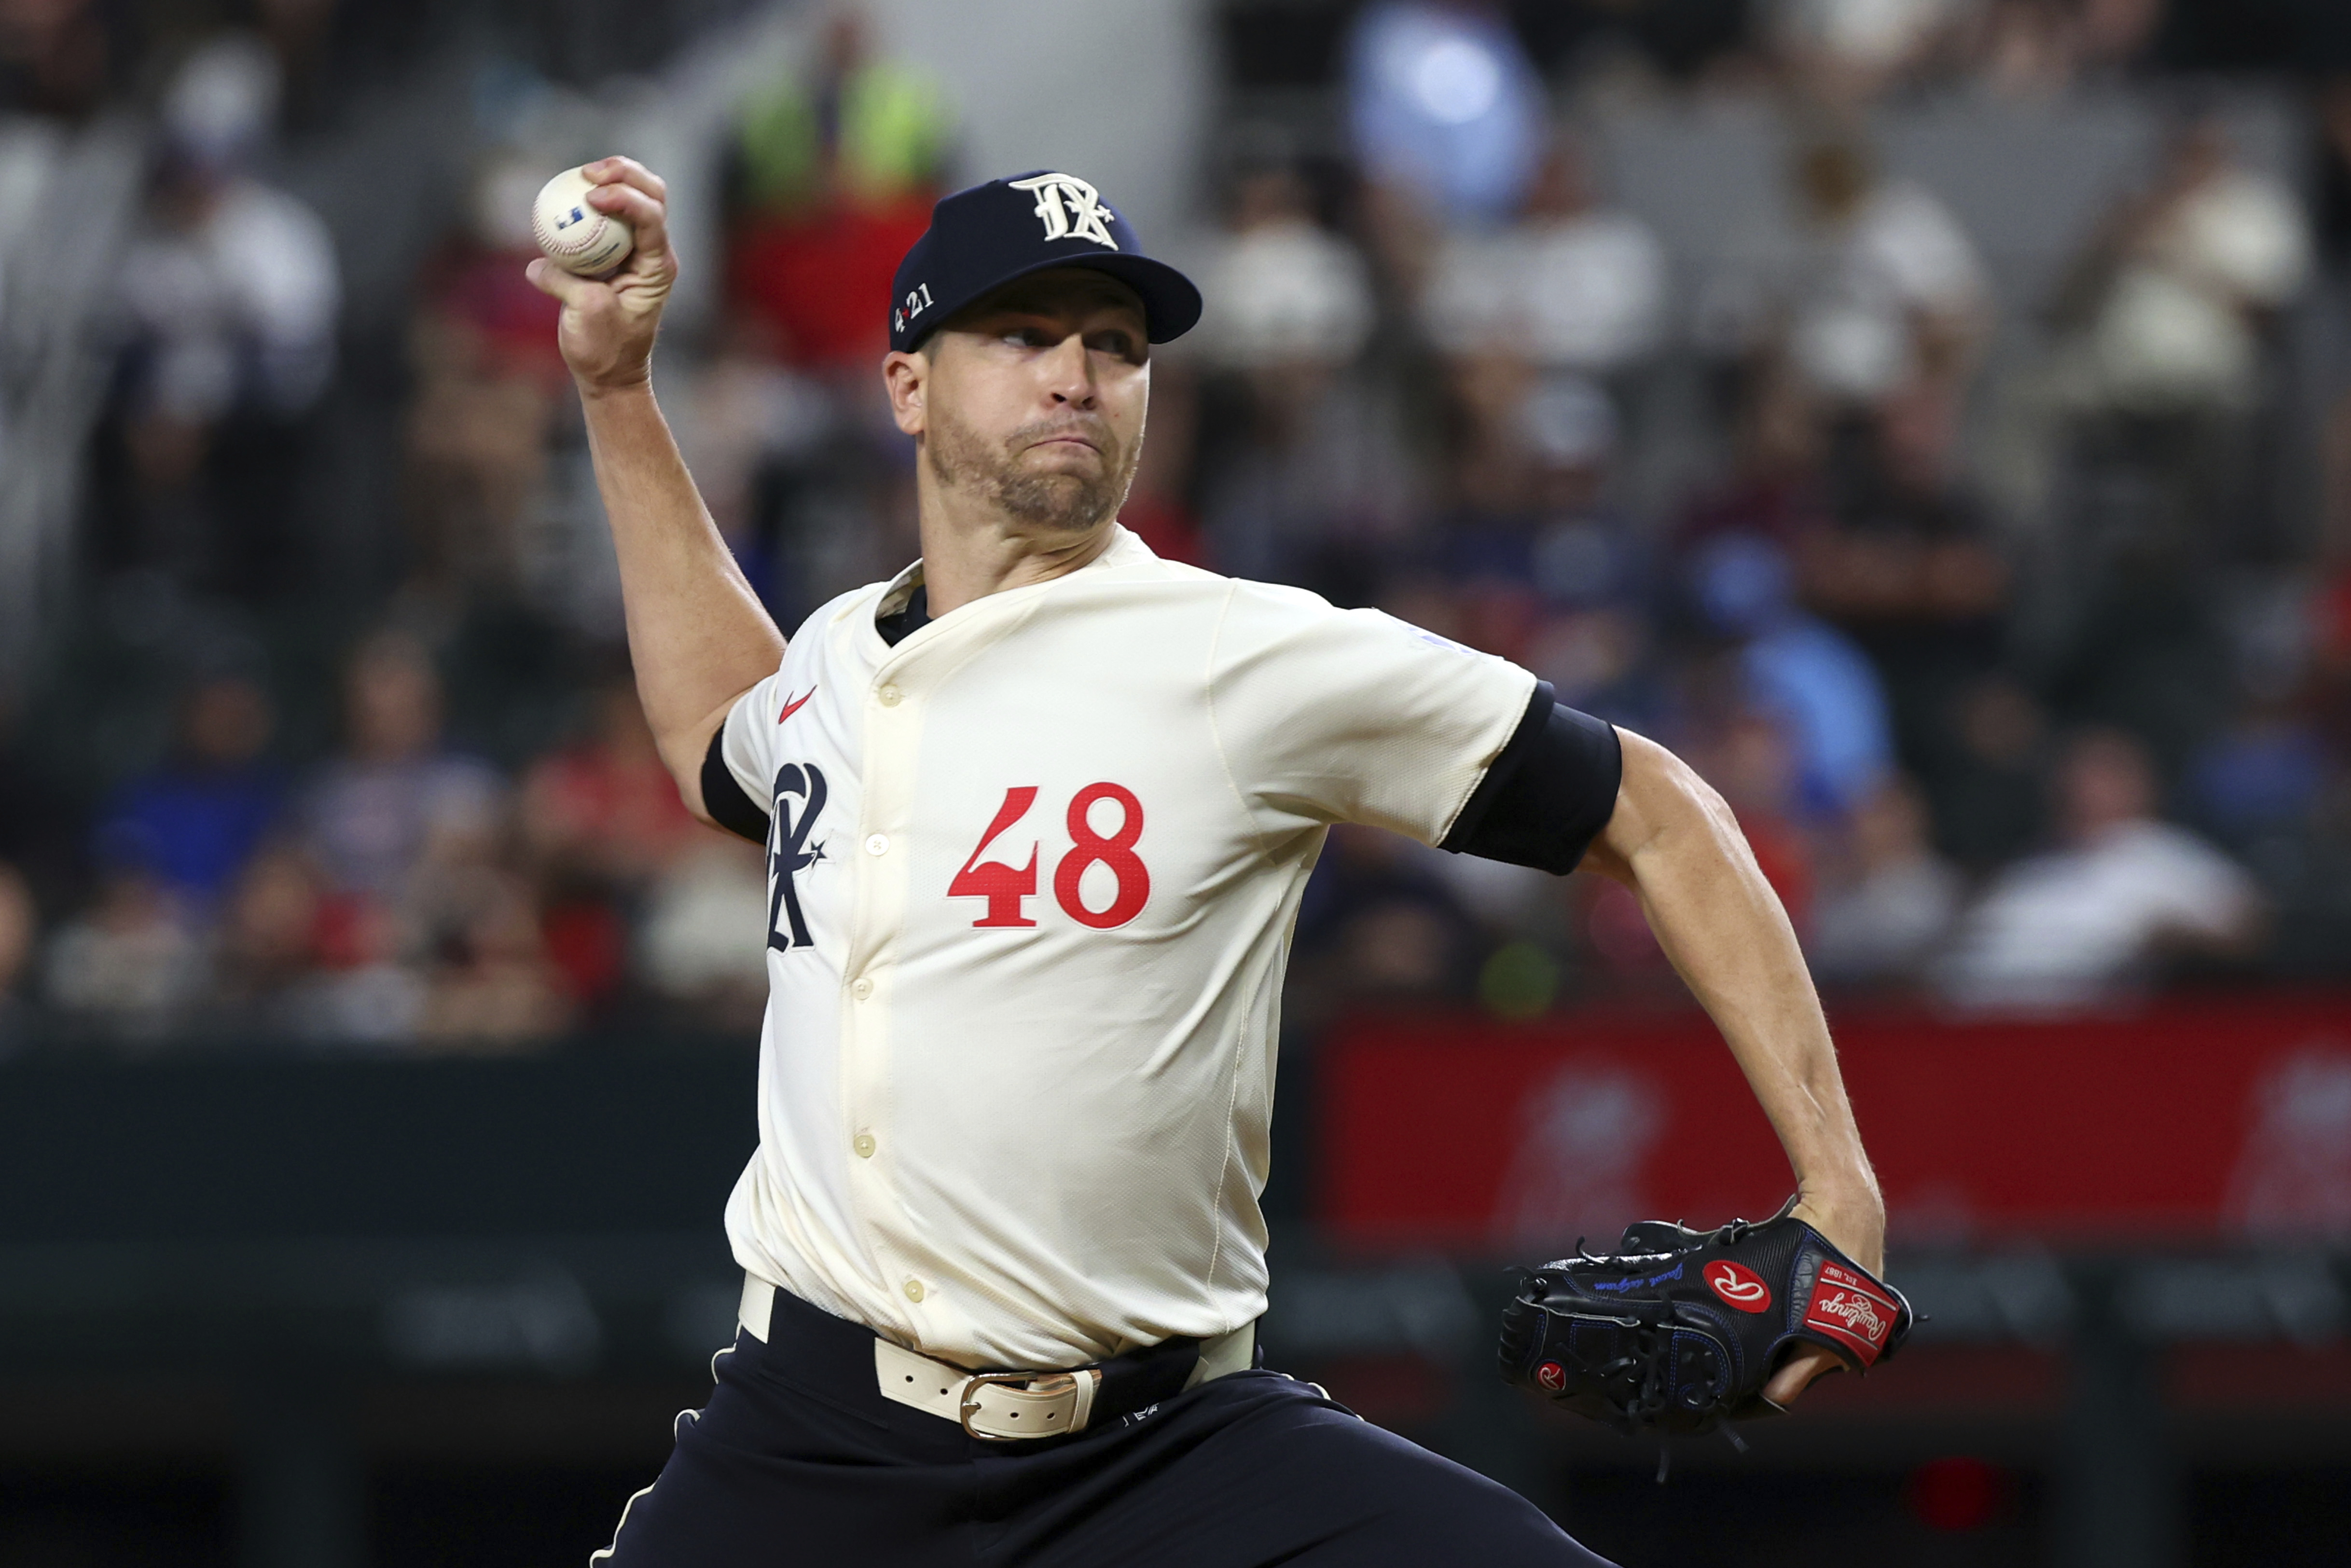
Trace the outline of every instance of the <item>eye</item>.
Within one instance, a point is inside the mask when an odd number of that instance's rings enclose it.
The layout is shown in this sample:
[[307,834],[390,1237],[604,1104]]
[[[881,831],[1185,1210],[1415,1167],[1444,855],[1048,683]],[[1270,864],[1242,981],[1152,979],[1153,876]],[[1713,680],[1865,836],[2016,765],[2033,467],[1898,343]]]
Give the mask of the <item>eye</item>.
[[1031,325],[1011,329],[1005,336],[1008,341],[1024,349],[1044,349],[1051,347],[1056,340],[1051,332],[1043,327]]

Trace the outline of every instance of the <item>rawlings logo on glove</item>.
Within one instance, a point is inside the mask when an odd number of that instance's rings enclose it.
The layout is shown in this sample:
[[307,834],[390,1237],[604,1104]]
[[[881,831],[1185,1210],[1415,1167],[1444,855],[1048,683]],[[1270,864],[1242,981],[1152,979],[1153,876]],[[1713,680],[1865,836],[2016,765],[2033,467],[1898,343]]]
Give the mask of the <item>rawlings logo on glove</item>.
[[1627,1432],[1698,1432],[1777,1411],[1761,1393],[1791,1348],[1802,1343],[1823,1344],[1859,1373],[1897,1350],[1913,1321],[1902,1294],[1853,1262],[1811,1226],[1792,1217],[1793,1200],[1778,1217],[1759,1225],[1739,1220],[1708,1232],[1656,1220],[1629,1226],[1616,1253],[1561,1259],[1531,1270],[1503,1317],[1499,1358],[1505,1380],[1536,1387],[1562,1405]]
[[1859,1270],[1834,1262],[1823,1262],[1803,1320],[1804,1326],[1829,1335],[1838,1347],[1858,1357],[1864,1369],[1875,1363],[1887,1348],[1887,1340],[1899,1320],[1907,1327],[1908,1308],[1890,1289]]

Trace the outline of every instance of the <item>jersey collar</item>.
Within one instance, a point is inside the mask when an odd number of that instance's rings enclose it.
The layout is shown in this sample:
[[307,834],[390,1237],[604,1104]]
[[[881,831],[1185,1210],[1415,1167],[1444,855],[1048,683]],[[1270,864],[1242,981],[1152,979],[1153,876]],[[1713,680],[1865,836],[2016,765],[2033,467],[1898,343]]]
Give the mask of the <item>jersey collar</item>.
[[[1140,538],[1119,523],[1113,521],[1109,543],[1098,557],[1068,577],[1113,567],[1132,565],[1157,558]],[[884,586],[871,612],[869,623],[904,611],[917,588],[924,585],[924,564],[919,558]]]

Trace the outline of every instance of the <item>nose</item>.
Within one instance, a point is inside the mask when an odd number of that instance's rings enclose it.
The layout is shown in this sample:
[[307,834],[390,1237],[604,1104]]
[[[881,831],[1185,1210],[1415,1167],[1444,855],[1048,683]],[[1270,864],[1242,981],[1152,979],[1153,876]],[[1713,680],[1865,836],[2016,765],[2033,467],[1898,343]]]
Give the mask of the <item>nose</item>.
[[1092,361],[1081,334],[1071,333],[1038,360],[1044,389],[1052,405],[1087,411],[1095,410],[1100,392]]

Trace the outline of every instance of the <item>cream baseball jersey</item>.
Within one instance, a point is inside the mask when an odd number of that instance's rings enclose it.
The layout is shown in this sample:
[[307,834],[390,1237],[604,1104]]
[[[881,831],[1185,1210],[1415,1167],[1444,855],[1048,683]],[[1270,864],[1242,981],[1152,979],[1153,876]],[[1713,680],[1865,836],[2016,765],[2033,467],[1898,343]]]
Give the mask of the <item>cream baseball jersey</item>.
[[768,812],[769,998],[759,1068],[759,1146],[728,1203],[729,1239],[748,1272],[919,1351],[977,1368],[1074,1366],[1176,1335],[1214,1337],[1254,1320],[1267,1304],[1266,1235],[1257,1204],[1265,1178],[1280,996],[1291,921],[1330,823],[1364,822],[1439,842],[1531,709],[1533,675],[1380,614],[1165,561],[1121,528],[1096,562],[1058,580],[984,597],[889,643],[875,622],[907,605],[921,568],[826,604],[794,636],[778,671],[737,704],[717,744],[728,775]]

